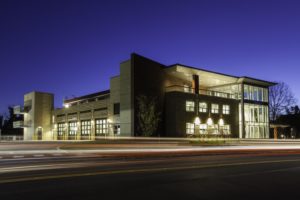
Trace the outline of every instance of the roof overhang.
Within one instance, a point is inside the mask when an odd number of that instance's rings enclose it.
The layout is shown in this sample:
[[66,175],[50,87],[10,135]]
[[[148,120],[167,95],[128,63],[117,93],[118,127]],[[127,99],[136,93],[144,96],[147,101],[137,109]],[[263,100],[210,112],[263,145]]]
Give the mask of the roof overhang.
[[210,71],[186,66],[179,64],[178,64],[167,68],[165,68],[166,72],[171,74],[176,77],[183,80],[190,81],[192,80],[192,75],[198,75],[200,80],[200,85],[204,87],[212,87],[222,85],[237,83],[238,79],[238,77],[228,75],[214,72]]
[[268,87],[276,85],[278,83],[266,81],[254,78],[244,76],[244,77],[239,78],[238,82],[241,83],[245,83],[257,85],[262,86]]

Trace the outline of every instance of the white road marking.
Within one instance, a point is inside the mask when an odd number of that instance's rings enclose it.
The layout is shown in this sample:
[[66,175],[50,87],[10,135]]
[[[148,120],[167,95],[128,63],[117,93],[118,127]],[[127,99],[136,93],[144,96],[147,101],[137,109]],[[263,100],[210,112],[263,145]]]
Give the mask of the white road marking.
[[24,158],[24,156],[13,156],[13,158]]
[[62,156],[62,154],[51,154],[54,156]]
[[45,155],[42,154],[38,154],[40,155],[32,155],[35,157],[43,157]]

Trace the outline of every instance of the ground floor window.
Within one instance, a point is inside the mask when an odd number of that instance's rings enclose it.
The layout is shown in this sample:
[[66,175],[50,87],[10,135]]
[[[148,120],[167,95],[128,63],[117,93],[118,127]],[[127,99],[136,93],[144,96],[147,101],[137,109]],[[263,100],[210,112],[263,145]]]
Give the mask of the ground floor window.
[[115,124],[114,127],[114,134],[115,134],[119,135],[120,133],[120,124]]
[[194,123],[186,123],[186,134],[189,134],[190,135],[195,133],[195,127]]
[[108,126],[107,119],[96,119],[95,121],[96,135],[99,135],[108,134]]
[[215,135],[219,134],[218,124],[217,126],[217,124],[214,124],[206,126],[208,127],[207,130],[208,134],[212,134]]
[[229,135],[231,133],[230,126],[231,125],[223,125],[225,126],[220,126],[219,128],[220,134],[225,135]]
[[68,133],[71,137],[72,136],[76,135],[77,131],[77,122],[69,122],[69,124],[68,131],[69,129]]
[[90,135],[91,133],[91,121],[89,120],[83,120],[85,121],[81,121],[81,135]]
[[200,134],[207,134],[207,124],[200,124],[199,127]]
[[[255,104],[245,103],[244,106],[244,119],[245,125],[244,123],[245,138],[269,138],[269,115],[268,106],[266,105]],[[240,136],[242,139],[243,128],[241,119],[242,113],[241,114],[242,108],[240,103],[239,106],[239,111],[240,123],[239,121],[240,129]]]
[[64,135],[65,127],[65,123],[58,123],[58,127],[57,132],[58,136],[63,136]]

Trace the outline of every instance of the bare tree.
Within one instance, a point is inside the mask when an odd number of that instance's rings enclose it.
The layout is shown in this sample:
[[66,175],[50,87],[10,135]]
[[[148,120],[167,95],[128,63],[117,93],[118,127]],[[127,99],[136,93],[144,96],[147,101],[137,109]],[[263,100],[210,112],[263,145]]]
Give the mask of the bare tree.
[[138,123],[138,127],[141,132],[143,136],[150,136],[154,134],[158,127],[158,126],[160,119],[161,113],[157,111],[157,102],[156,98],[143,95],[141,95],[137,97],[138,112],[137,113]]
[[275,121],[280,115],[285,113],[289,108],[290,107],[296,103],[296,100],[290,88],[287,84],[283,82],[279,82],[277,85],[270,87],[269,92],[269,107],[270,117],[271,121]]

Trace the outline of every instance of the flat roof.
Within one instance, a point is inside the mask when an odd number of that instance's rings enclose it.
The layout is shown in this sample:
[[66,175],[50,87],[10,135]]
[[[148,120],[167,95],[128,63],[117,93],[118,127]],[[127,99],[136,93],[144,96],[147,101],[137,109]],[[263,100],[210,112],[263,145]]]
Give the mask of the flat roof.
[[64,99],[64,103],[70,103],[76,101],[80,101],[82,100],[94,98],[105,95],[110,94],[110,90],[103,90],[105,91],[101,91],[99,92],[93,93],[86,95],[73,98],[65,100]]
[[196,70],[200,72],[204,72],[213,74],[230,78],[235,79],[236,79],[237,82],[241,82],[239,81],[245,82],[257,84],[261,84],[267,86],[272,86],[277,84],[278,83],[263,80],[251,77],[245,76],[239,76],[231,75],[223,73],[213,71],[201,68],[194,67],[178,63],[170,65],[164,68],[169,69],[175,68],[179,66],[180,67],[188,68],[189,69]]

